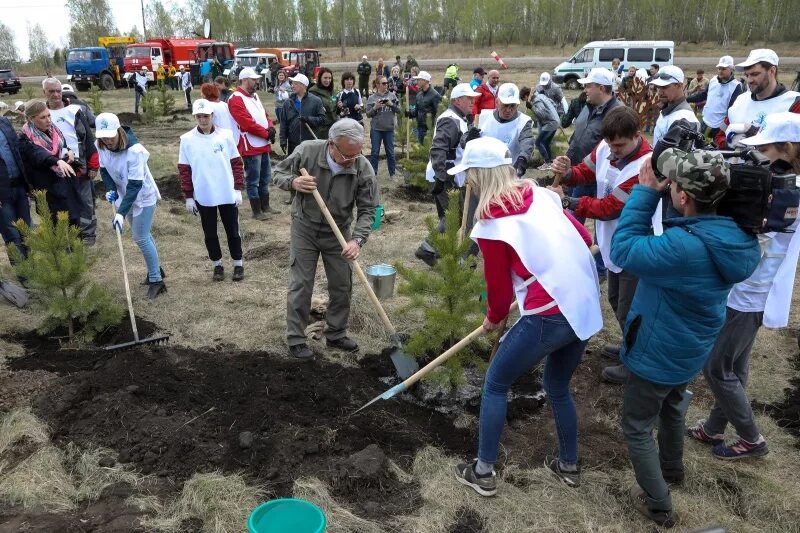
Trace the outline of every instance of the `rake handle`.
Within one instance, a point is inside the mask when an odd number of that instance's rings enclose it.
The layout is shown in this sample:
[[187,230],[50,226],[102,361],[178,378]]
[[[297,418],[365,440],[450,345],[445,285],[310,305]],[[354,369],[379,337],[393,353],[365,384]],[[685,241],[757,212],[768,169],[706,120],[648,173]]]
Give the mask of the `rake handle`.
[[[135,342],[139,342],[139,336],[135,318],[127,270],[120,229],[115,228],[115,232],[116,236],[121,260],[126,297],[130,320]],[[112,208],[115,214],[117,213],[115,205]]]
[[[348,260],[367,291],[368,296],[385,327],[390,336],[396,335],[396,330],[389,319],[380,302],[374,292],[363,270],[357,260]],[[332,216],[324,200],[316,188],[312,193],[315,200],[329,225],[343,249],[347,247],[347,242],[344,237]],[[300,173],[304,176],[310,176],[305,168],[301,168]]]

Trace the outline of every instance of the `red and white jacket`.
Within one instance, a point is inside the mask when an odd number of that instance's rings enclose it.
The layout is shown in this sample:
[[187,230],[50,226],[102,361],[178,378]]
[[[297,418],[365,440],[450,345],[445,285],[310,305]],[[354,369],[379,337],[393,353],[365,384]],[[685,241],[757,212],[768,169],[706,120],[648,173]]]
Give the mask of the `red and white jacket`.
[[497,88],[494,93],[485,82],[475,89],[480,95],[474,98],[472,113],[473,117],[479,116],[481,111],[485,109],[496,109],[496,96]]
[[253,156],[271,152],[270,134],[269,129],[274,128],[274,124],[255,93],[250,94],[240,86],[232,94],[228,101],[228,110],[238,126],[239,131],[234,133],[234,139],[237,140],[239,153],[243,157]]

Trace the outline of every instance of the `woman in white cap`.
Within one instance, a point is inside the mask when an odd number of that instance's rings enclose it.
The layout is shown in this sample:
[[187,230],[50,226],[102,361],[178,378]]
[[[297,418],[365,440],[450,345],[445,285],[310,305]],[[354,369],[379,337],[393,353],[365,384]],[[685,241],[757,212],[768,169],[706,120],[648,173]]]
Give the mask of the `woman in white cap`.
[[483,254],[488,300],[484,328],[488,331],[500,330],[508,316],[509,308],[516,297],[521,317],[509,330],[487,369],[481,402],[478,457],[476,461],[456,465],[456,479],[484,496],[496,494],[495,464],[506,415],[508,389],[519,377],[545,359],[543,382],[553,412],[559,444],[559,454],[545,457],[544,465],[571,487],[580,484],[577,444],[577,414],[570,392],[570,380],[584,352],[588,339],[602,328],[598,281],[594,259],[590,251],[592,240],[586,229],[564,210],[557,195],[528,180],[517,179],[507,147],[501,140],[483,137],[467,143],[461,164],[447,171],[453,173],[466,171],[467,181],[478,198],[477,221],[471,235]]
[[156,209],[156,204],[161,197],[148,165],[149,153],[140,143],[129,127],[121,126],[118,117],[112,113],[102,113],[96,117],[96,135],[100,161],[100,172],[107,192],[106,199],[115,204],[116,209],[112,224],[113,230],[123,233],[125,218],[129,220],[133,239],[143,254],[147,268],[148,297],[152,299],[168,291],[163,281],[164,273],[161,268],[155,241],[151,233],[151,228]]
[[217,212],[223,224],[233,265],[232,281],[241,281],[244,277],[238,207],[242,204],[242,190],[244,186],[244,165],[231,131],[224,128],[215,128],[213,116],[217,108],[210,101],[199,99],[193,103],[193,114],[198,125],[180,137],[178,168],[181,180],[181,188],[186,198],[186,210],[193,215],[200,215],[206,248],[213,265],[212,281],[224,281],[224,271],[222,256],[217,230]]

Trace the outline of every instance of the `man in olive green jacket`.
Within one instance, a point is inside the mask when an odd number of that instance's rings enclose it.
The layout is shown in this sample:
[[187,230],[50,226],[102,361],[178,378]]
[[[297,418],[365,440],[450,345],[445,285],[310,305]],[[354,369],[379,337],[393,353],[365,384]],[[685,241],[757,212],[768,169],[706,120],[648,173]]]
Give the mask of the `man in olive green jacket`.
[[[290,243],[290,278],[287,299],[287,341],[290,356],[303,360],[310,360],[315,356],[306,343],[305,329],[307,325],[318,259],[322,256],[328,283],[330,302],[327,310],[325,334],[327,346],[347,351],[358,351],[358,344],[346,336],[350,307],[352,280],[350,261],[357,259],[361,249],[369,236],[379,198],[379,191],[372,166],[361,153],[364,142],[364,128],[354,120],[345,118],[338,121],[331,126],[328,140],[305,141],[288,157],[277,166],[273,173],[273,181],[280,189],[297,191],[291,209],[292,220]],[[312,195],[314,190],[318,190],[347,242],[347,246],[343,250]],[[305,169],[309,175],[301,175],[300,169]],[[355,224],[352,212],[356,207]]]

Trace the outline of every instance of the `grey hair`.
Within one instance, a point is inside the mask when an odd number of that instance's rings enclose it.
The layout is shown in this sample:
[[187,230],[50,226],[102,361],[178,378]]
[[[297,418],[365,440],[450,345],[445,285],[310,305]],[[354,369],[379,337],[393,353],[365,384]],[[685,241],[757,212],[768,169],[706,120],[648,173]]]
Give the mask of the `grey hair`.
[[328,139],[334,141],[342,137],[345,137],[354,142],[363,144],[365,140],[364,128],[358,122],[353,119],[348,118],[344,118],[337,121],[330,127],[329,132]]
[[62,84],[59,80],[53,77],[47,77],[49,78],[45,78],[42,82],[42,86],[43,90],[47,88],[45,87],[50,84],[57,84],[60,88]]

